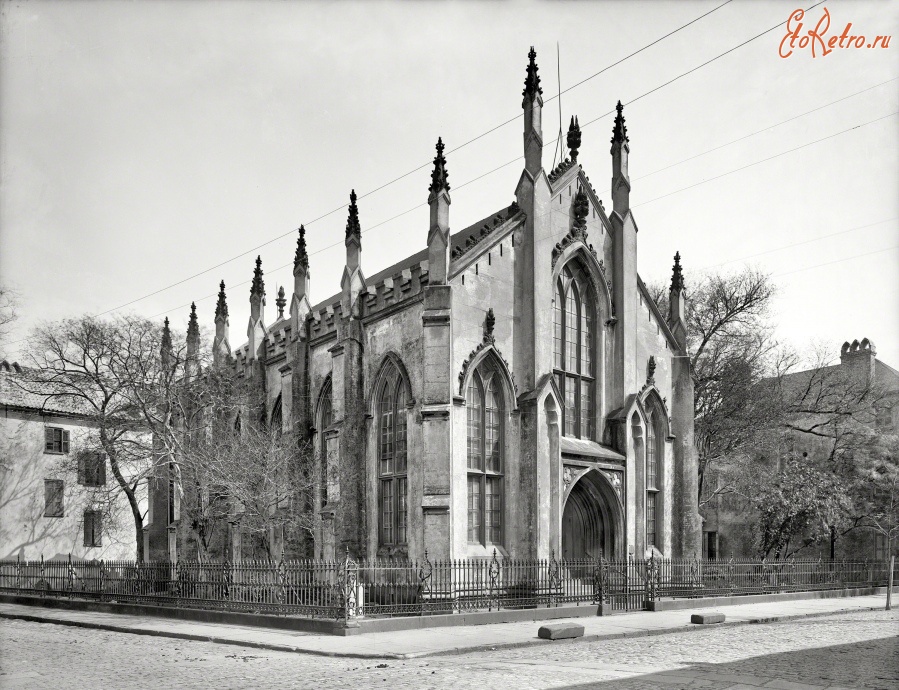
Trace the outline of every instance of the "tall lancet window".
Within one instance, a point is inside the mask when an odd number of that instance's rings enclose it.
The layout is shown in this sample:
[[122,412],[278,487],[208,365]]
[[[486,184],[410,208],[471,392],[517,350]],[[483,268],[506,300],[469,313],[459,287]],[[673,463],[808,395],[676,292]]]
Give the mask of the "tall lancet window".
[[657,546],[657,527],[658,485],[658,459],[659,454],[657,446],[657,435],[654,410],[648,414],[646,429],[646,540],[647,546]]
[[554,374],[563,399],[563,435],[591,439],[595,438],[596,393],[595,350],[597,342],[595,330],[596,319],[593,286],[578,262],[570,262],[564,269],[557,282],[554,309]]
[[407,476],[406,393],[403,379],[395,366],[389,366],[380,385],[377,398],[379,482],[380,544],[387,546],[404,545],[407,540]]
[[320,474],[319,478],[320,490],[320,505],[324,508],[328,499],[328,477],[327,444],[325,432],[333,423],[332,393],[331,381],[328,377],[320,398],[319,409],[318,433],[320,465]]
[[283,426],[282,395],[279,394],[274,404],[270,421],[270,429],[279,436],[281,435]]
[[503,428],[504,406],[499,373],[485,361],[472,375],[466,392],[467,422],[468,496],[468,541],[472,543],[489,544],[501,544],[503,540],[503,482],[504,460]]

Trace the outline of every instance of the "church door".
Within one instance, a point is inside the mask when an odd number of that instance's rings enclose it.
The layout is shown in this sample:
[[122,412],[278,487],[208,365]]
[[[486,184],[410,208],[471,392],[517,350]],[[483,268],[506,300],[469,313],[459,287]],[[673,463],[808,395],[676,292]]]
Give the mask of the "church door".
[[603,519],[599,503],[599,497],[594,495],[586,481],[579,481],[573,486],[565,505],[562,522],[562,554],[565,559],[599,558],[604,552],[605,540]]

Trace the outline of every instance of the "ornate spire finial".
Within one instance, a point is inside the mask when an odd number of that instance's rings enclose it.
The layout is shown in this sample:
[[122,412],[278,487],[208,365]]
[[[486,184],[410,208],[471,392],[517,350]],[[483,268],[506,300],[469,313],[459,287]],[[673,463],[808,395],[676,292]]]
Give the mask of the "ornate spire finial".
[[679,291],[684,289],[684,280],[680,260],[679,250],[675,255],[672,275],[671,286],[671,291]]
[[538,68],[535,61],[536,53],[532,45],[528,54],[529,62],[527,69],[527,76],[525,82],[525,87],[523,91],[523,95],[527,101],[536,99],[538,95],[542,95],[542,89],[540,86],[540,78],[538,74]]
[[571,153],[571,161],[577,163],[578,152],[581,144],[581,133],[578,121],[576,116],[572,116],[570,125],[567,136],[567,145]]
[[187,334],[188,339],[197,338],[199,337],[199,329],[195,303],[192,301],[191,308],[191,312],[189,318]]
[[302,224],[299,229],[299,237],[298,237],[294,263],[294,269],[303,266],[303,268],[308,269],[309,263],[305,237],[305,229]]
[[346,239],[355,238],[361,245],[361,229],[358,215],[357,198],[355,191],[352,189],[350,196],[350,202],[348,214],[348,218],[346,228]]
[[224,319],[228,319],[228,310],[225,291],[225,283],[222,279],[220,283],[220,290],[218,294],[218,299],[215,312],[215,320]]
[[436,148],[437,154],[434,160],[434,169],[432,172],[431,184],[429,187],[429,191],[436,194],[440,191],[450,192],[450,186],[447,180],[448,176],[448,172],[446,169],[446,161],[443,154],[444,148],[444,144],[439,136]]
[[613,129],[613,135],[611,143],[625,143],[629,142],[627,134],[627,129],[625,125],[625,119],[623,115],[623,106],[620,100],[619,100],[616,107],[617,112]]
[[161,340],[161,351],[164,353],[172,353],[172,341],[169,321],[168,317],[165,317]]
[[487,342],[493,342],[494,338],[493,333],[496,321],[493,309],[489,308],[486,314],[484,329],[484,340]]
[[647,368],[647,377],[646,381],[647,385],[655,385],[654,375],[656,368],[656,361],[654,356],[650,356],[648,361]]
[[251,288],[251,296],[258,295],[264,297],[264,289],[263,272],[261,268],[261,256],[257,256]]
[[275,301],[278,312],[278,319],[284,319],[284,309],[287,302],[285,296],[285,291],[283,285],[278,288],[278,291],[276,301]]

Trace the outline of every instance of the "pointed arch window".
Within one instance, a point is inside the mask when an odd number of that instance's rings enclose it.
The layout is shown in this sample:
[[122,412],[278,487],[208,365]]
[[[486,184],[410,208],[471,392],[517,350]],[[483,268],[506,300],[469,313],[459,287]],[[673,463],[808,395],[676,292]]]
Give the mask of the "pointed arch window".
[[595,350],[597,341],[596,334],[596,303],[592,284],[580,264],[575,261],[566,265],[557,282],[554,309],[554,375],[563,400],[562,430],[564,435],[594,440],[595,435],[596,393]]
[[283,422],[282,399],[282,395],[279,394],[274,404],[271,416],[270,427],[279,437],[282,432]]
[[379,386],[377,399],[378,443],[380,543],[385,546],[405,545],[407,540],[407,472],[406,393],[404,381],[395,365],[390,365]]
[[332,390],[331,378],[327,378],[320,398],[318,427],[319,431],[318,448],[320,460],[319,474],[320,496],[320,504],[323,508],[328,502],[328,477],[327,444],[325,432],[333,423]]
[[659,458],[658,437],[656,421],[658,416],[655,410],[650,410],[647,417],[646,434],[646,531],[646,540],[647,546],[658,546],[657,517],[660,501],[659,480]]
[[469,543],[498,544],[503,543],[503,488],[504,454],[503,428],[504,420],[504,404],[499,374],[491,364],[485,361],[473,372],[466,392],[467,424],[468,508],[468,539]]

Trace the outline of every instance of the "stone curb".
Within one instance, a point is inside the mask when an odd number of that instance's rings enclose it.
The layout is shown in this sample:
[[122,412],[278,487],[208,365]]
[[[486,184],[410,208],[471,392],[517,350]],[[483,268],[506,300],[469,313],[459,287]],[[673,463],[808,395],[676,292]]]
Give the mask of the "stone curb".
[[397,659],[405,657],[397,654],[355,653],[339,653],[308,649],[271,643],[247,641],[230,638],[160,630],[70,620],[16,613],[0,612],[0,619],[10,619],[31,622],[51,624],[148,636],[195,641],[201,641],[275,651],[298,653],[328,657],[371,659],[382,659],[386,658]]
[[490,651],[519,648],[539,645],[603,641],[626,638],[636,638],[662,635],[672,633],[705,631],[727,627],[754,624],[763,624],[849,613],[884,610],[882,606],[868,606],[864,607],[802,614],[761,617],[744,620],[727,621],[713,626],[694,625],[652,630],[640,630],[629,632],[585,635],[581,637],[554,641],[535,638],[524,642],[489,644],[432,652],[413,653],[396,655],[396,658],[409,659],[434,656],[442,656],[482,651]]
[[[586,635],[581,637],[559,640],[549,640],[534,638],[519,642],[474,645],[436,651],[404,653],[388,653],[332,652],[271,643],[236,640],[232,638],[138,628],[5,612],[0,611],[0,618],[52,624],[150,636],[225,644],[265,650],[296,653],[335,658],[408,660],[436,656],[446,656],[477,652],[520,648],[539,645],[590,642],[627,638],[647,637],[673,633],[708,630],[709,627],[698,625],[628,632]],[[713,627],[717,628],[754,624],[763,624],[849,613],[883,610],[883,606],[867,606],[865,607],[808,613],[760,617],[743,620],[726,621]]]

